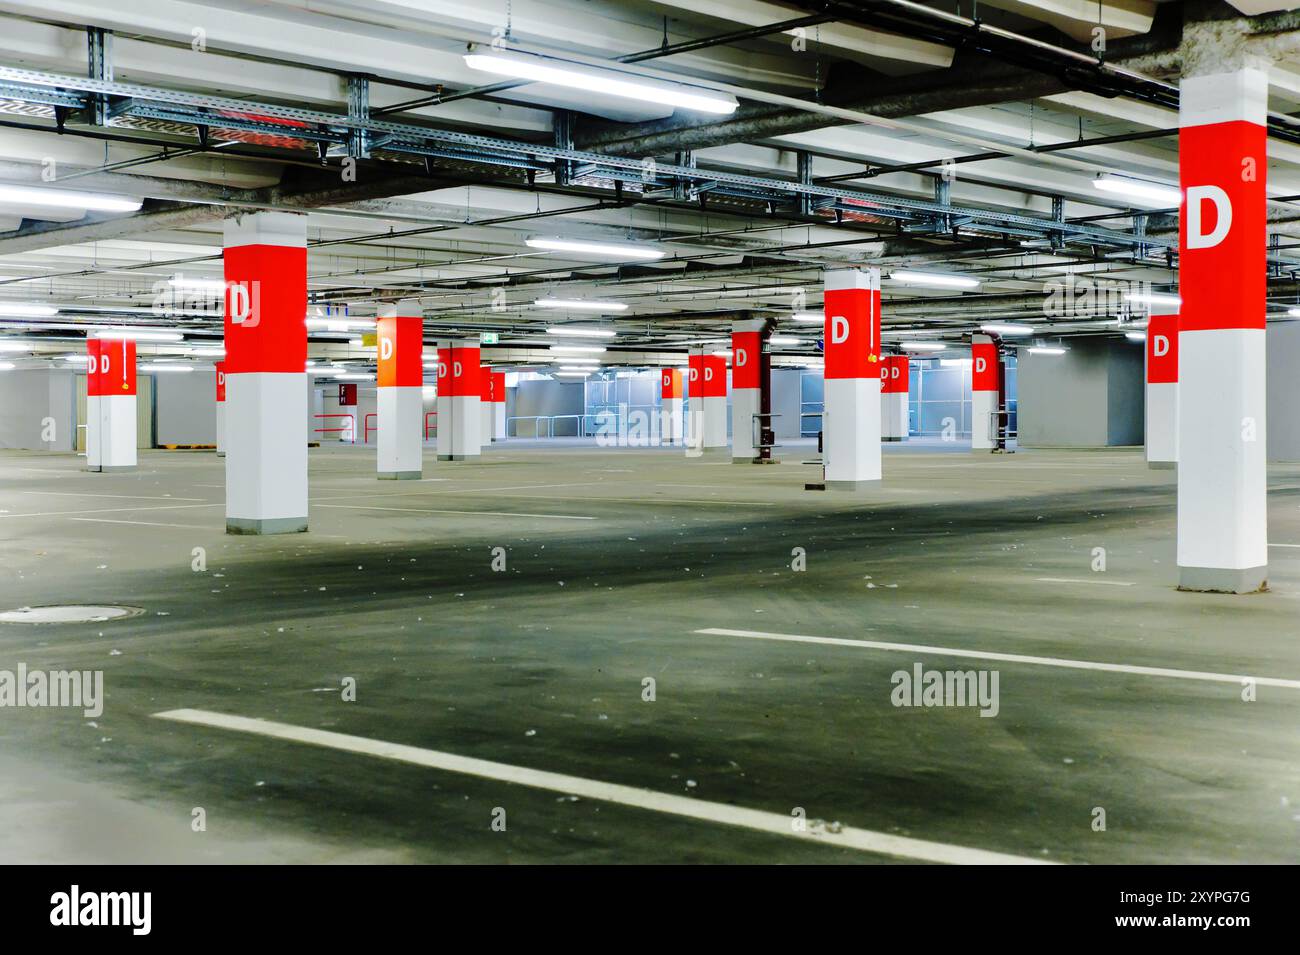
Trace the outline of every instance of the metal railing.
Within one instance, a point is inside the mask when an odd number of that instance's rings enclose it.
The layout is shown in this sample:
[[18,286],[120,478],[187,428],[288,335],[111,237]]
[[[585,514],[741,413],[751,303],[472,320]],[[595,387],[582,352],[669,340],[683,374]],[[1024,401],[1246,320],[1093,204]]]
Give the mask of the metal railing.
[[349,423],[346,427],[336,428],[319,428],[313,429],[313,433],[321,434],[330,433],[342,433],[341,441],[348,441],[355,444],[355,416],[350,413],[326,413],[313,415],[315,419],[330,418],[347,418]]
[[368,444],[369,440],[369,434],[371,430],[378,432],[378,424],[372,429],[370,425],[370,419],[377,418],[377,413],[367,413],[363,419],[363,444]]

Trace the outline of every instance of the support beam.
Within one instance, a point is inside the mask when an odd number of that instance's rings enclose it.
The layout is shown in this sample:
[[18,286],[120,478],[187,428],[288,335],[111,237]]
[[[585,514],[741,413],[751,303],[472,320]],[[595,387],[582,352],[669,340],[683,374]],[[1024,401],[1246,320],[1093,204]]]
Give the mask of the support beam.
[[880,438],[880,270],[872,268],[863,270],[839,270],[824,272],[824,439],[825,485],[828,490],[859,491],[878,483],[882,476]]
[[306,324],[307,293],[306,218],[293,213],[264,212],[227,219],[224,231],[224,274],[226,285],[225,334],[227,390],[226,521],[228,534],[272,534],[305,532],[308,526]]
[[380,480],[418,480],[422,478],[423,436],[423,373],[422,354],[423,342],[422,309],[415,300],[404,300],[394,305],[381,305],[377,321],[377,475]]
[[1268,563],[1266,489],[1265,352],[1265,212],[1267,73],[1260,63],[1227,49],[1216,51],[1198,45],[1184,60],[1196,70],[1182,79],[1180,113],[1180,177],[1185,199],[1180,212],[1180,292],[1177,564],[1180,590],[1249,593],[1267,589]]

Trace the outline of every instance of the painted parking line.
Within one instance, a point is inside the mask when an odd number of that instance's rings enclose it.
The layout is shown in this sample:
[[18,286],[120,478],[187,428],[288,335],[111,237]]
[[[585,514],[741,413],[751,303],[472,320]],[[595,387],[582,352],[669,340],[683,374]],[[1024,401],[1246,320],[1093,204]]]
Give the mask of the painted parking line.
[[821,828],[795,832],[790,815],[751,809],[623,785],[334,732],[195,709],[180,709],[152,714],[158,719],[222,729],[316,746],[596,800],[656,812],[749,829],[773,835],[912,860],[953,864],[1052,864],[1042,860],[848,827],[834,833]]
[[893,651],[1055,667],[1203,681],[1241,684],[1245,680],[1251,680],[1256,685],[1300,690],[1300,680],[1199,671],[1037,656],[955,648],[792,634],[718,628],[706,628],[692,631],[697,634],[740,637],[798,643],[853,647],[861,649]]
[[117,524],[157,527],[177,528],[202,531],[207,530],[216,531],[222,529],[215,527],[206,527],[195,525],[189,525],[169,523],[121,520],[97,518],[72,517],[70,521],[83,522]]
[[1038,577],[1033,580],[1040,582],[1065,583],[1090,584],[1116,586],[1134,586],[1135,582],[1115,581],[1101,579],[1083,578],[1070,578]]
[[1280,543],[1269,543],[1267,546],[1277,548],[1300,548],[1300,544]]
[[224,501],[206,504],[185,504],[154,506],[133,506],[83,510],[10,514],[0,514],[0,519],[76,516],[91,514],[116,513],[134,513],[144,511],[186,509],[214,507],[225,507]]
[[138,495],[108,494],[81,492],[65,492],[29,489],[25,489],[23,493],[79,497],[88,497],[164,501],[189,502],[205,502],[207,498],[178,497],[165,495]]
[[321,504],[316,504],[317,508],[352,509],[415,513],[446,514],[491,517],[524,518],[533,518],[588,521],[598,519],[592,516],[567,515],[507,512],[421,508],[407,508],[367,505]]

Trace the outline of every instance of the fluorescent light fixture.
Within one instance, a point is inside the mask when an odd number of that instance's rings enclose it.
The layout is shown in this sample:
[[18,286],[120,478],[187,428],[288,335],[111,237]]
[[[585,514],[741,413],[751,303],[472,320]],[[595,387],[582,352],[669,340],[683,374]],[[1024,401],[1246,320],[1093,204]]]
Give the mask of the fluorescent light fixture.
[[23,352],[32,350],[35,343],[20,341],[8,341],[0,340],[0,352]]
[[1030,354],[1049,355],[1062,355],[1066,353],[1067,349],[1060,347],[1038,346],[1034,346],[1027,349]]
[[50,317],[58,313],[57,307],[40,304],[33,304],[6,302],[0,302],[0,316],[15,317]]
[[168,285],[178,288],[203,291],[224,292],[226,285],[225,281],[220,279],[188,278],[178,275],[168,280]]
[[814,312],[807,311],[803,312],[795,312],[791,317],[794,322],[809,324],[813,323],[820,324],[824,324],[824,312]]
[[769,340],[770,344],[776,346],[796,346],[806,343],[803,339],[791,336],[772,336]]
[[629,306],[625,303],[610,301],[575,299],[543,298],[535,301],[533,305],[537,307],[575,311],[588,311],[602,313],[625,311]]
[[1141,200],[1145,203],[1160,207],[1175,207],[1181,204],[1182,192],[1177,188],[1151,182],[1110,174],[1104,174],[1093,180],[1094,187],[1100,190],[1133,199]]
[[107,212],[133,212],[142,208],[142,199],[88,192],[44,187],[36,187],[11,184],[0,184],[0,203],[79,209]]
[[565,364],[558,366],[560,372],[583,372],[590,373],[599,370],[599,366],[593,365],[578,365]]
[[374,380],[374,375],[359,373],[337,373],[332,376],[333,377],[344,380]]
[[608,338],[613,337],[617,334],[613,329],[568,327],[547,327],[547,333],[554,335],[589,338]]
[[667,255],[664,251],[637,245],[551,238],[532,237],[525,240],[525,244],[532,248],[554,251],[570,252],[583,255],[619,259],[636,259],[651,260],[660,259]]
[[223,357],[226,353],[225,348],[220,346],[198,346],[191,349],[191,354],[198,357]]
[[906,284],[938,287],[945,288],[975,288],[981,285],[981,280],[966,276],[943,273],[933,273],[908,270],[898,270],[890,272],[890,280]]
[[1142,342],[1146,341],[1147,336],[1145,332],[1139,331],[1131,331],[1125,333],[1125,338],[1130,341],[1137,342]]
[[601,346],[560,345],[551,345],[549,351],[557,353],[577,353],[600,354],[607,350]]
[[941,367],[964,367],[973,365],[972,359],[968,358],[945,358],[940,360]]
[[1006,336],[1016,336],[1033,334],[1035,330],[1032,326],[1019,324],[1005,323],[991,323],[981,325],[981,330],[988,333]]
[[732,356],[732,350],[721,349],[710,352],[710,355],[714,357],[731,358]]
[[192,372],[195,367],[188,365],[151,364],[145,369],[149,372]]
[[590,376],[593,371],[560,371],[555,373],[555,377],[580,377],[584,378]]
[[0,371],[5,371],[14,369],[16,367],[14,363],[5,361],[6,362],[0,362]]
[[168,342],[173,341],[180,341],[184,338],[181,333],[161,330],[123,327],[113,327],[94,330],[93,337],[105,340],[124,340]]
[[346,332],[356,330],[368,330],[376,328],[376,323],[372,321],[318,318],[307,318],[306,323],[308,329],[336,332]]
[[1288,308],[1287,313],[1288,317],[1296,318],[1300,318],[1300,307]]
[[86,364],[89,360],[89,356],[80,354],[67,354],[60,356],[63,361],[73,364]]
[[1178,295],[1170,293],[1130,292],[1123,296],[1123,301],[1151,306],[1181,306],[1181,299]]
[[493,52],[489,53],[471,53],[464,55],[464,63],[471,68],[503,76],[555,85],[605,95],[719,115],[731,115],[739,106],[734,96],[697,87],[645,78],[611,68],[603,69],[527,54]]
[[939,351],[946,350],[949,346],[943,343],[935,342],[903,342],[898,346],[905,350],[916,351]]

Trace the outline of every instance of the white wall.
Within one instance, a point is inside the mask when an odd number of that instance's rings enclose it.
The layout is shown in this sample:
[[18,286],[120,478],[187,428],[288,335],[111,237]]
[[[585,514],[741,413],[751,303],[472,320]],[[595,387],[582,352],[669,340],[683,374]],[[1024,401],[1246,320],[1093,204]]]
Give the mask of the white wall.
[[157,373],[150,375],[154,381],[154,429],[158,445],[216,445],[216,430],[215,369],[198,369],[189,373]]
[[[70,451],[75,449],[76,424],[75,417],[75,373],[71,371],[35,368],[0,372],[0,448],[37,450]],[[48,423],[46,419],[52,419],[53,441],[44,441]]]

